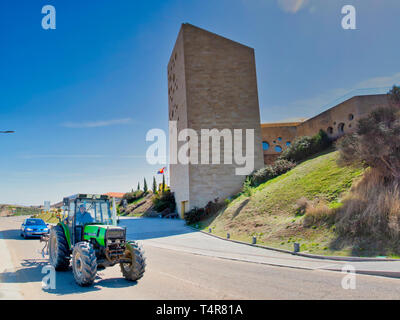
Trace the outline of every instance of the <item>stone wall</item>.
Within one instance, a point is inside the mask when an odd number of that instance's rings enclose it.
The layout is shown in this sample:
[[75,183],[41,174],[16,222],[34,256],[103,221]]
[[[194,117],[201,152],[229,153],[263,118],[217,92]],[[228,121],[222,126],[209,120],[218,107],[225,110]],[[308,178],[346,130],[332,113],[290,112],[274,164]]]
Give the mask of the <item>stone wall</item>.
[[287,143],[293,142],[295,138],[301,136],[312,136],[318,133],[320,129],[324,130],[332,139],[336,139],[345,133],[350,133],[355,131],[359,119],[368,115],[375,108],[389,105],[388,97],[384,94],[374,95],[356,96],[341,103],[303,122],[291,123],[269,123],[261,125],[262,130],[263,144],[268,143],[269,148],[263,148],[264,156],[264,162],[269,165],[280,155],[281,151],[275,150],[275,146],[281,146],[283,151],[287,147]]
[[[177,132],[188,127],[187,102],[184,60],[183,33],[181,29],[178,35],[177,40],[168,64],[168,94],[169,116],[169,121],[176,121],[177,127]],[[189,169],[188,165],[178,164],[171,164],[171,158],[170,160],[169,172],[170,178],[170,184],[175,194],[176,199],[183,199],[188,200],[189,198],[190,187],[189,182]],[[173,143],[177,143],[177,148],[180,148],[184,142],[172,141],[171,137],[173,136],[172,132],[173,128],[169,127],[170,132],[169,133],[170,140],[169,151],[174,149]],[[179,207],[181,202],[177,203],[177,207]]]
[[262,133],[263,145],[264,163],[268,164],[273,163],[277,159],[281,152],[286,149],[289,144],[297,137],[297,128],[301,122],[293,122],[291,123],[277,123],[263,124],[261,125]]

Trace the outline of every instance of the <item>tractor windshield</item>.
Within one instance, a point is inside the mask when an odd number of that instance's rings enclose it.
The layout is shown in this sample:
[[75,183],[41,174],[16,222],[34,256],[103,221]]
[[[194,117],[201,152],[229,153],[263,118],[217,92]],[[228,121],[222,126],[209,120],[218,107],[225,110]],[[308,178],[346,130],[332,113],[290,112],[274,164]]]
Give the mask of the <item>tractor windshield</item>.
[[77,217],[80,213],[82,205],[85,209],[83,210],[85,215],[90,215],[90,217],[85,218],[86,223],[93,223],[112,224],[112,217],[109,202],[105,200],[78,200],[77,203]]

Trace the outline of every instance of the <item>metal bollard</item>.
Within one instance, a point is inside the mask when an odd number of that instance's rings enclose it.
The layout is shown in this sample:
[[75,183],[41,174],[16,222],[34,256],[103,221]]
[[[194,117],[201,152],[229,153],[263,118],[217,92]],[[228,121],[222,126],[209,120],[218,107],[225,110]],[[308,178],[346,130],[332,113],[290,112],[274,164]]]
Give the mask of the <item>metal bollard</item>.
[[227,233],[227,239],[230,239],[230,233]]
[[294,253],[300,252],[300,244],[298,243],[294,243]]
[[213,232],[212,231],[211,227],[210,229],[209,227],[209,233]]
[[257,240],[256,236],[253,236],[252,240],[252,244],[256,244]]

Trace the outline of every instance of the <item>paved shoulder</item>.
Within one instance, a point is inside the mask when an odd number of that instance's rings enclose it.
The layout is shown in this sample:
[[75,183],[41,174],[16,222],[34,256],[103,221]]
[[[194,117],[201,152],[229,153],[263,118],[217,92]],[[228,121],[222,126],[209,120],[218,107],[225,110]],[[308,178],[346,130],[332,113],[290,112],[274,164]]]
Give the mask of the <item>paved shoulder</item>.
[[[0,258],[1,256],[0,263],[0,299],[2,300],[6,299],[7,300],[11,300],[22,299],[22,296],[20,292],[20,288],[18,284],[14,282],[10,282],[6,280],[11,278],[4,275],[15,275],[15,268],[12,262],[11,256],[2,232],[0,227]],[[4,219],[13,219],[11,218],[6,218],[2,217],[4,218],[0,218],[3,223],[7,220]]]

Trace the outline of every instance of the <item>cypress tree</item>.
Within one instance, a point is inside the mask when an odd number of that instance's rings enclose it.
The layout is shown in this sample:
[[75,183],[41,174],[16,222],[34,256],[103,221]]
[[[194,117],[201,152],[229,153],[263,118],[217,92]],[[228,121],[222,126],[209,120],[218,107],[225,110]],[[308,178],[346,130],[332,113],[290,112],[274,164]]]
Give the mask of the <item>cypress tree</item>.
[[155,177],[153,175],[153,193],[156,194],[157,192],[157,185]]

